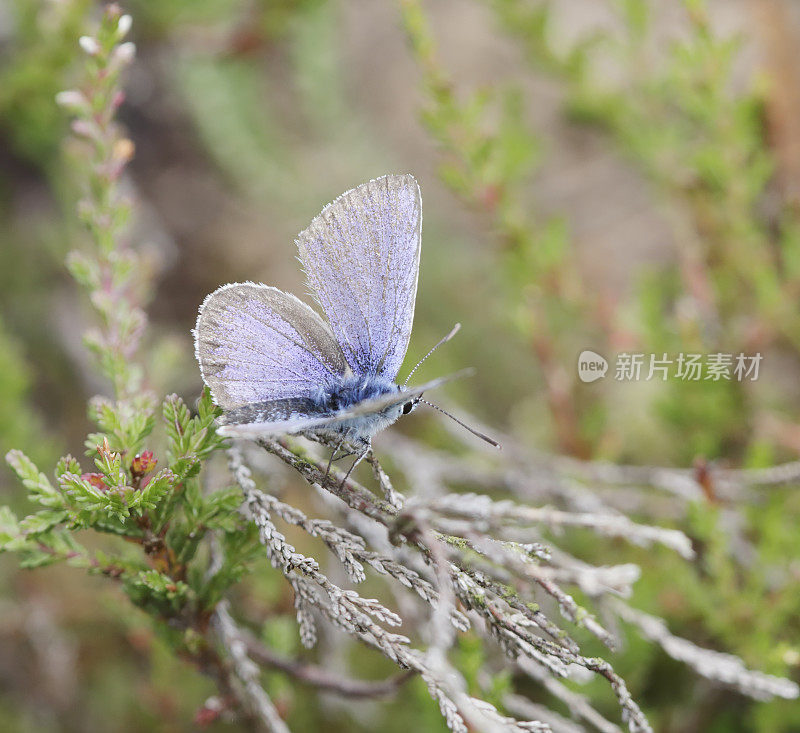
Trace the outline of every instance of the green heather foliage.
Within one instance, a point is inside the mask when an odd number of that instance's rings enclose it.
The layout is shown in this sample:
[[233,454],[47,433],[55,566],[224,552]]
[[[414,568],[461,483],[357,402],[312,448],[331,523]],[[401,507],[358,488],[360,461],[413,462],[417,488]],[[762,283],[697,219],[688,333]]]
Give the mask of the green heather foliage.
[[[99,317],[99,328],[86,333],[85,342],[116,398],[94,397],[89,403],[88,416],[95,429],[86,438],[84,459],[63,455],[51,475],[45,473],[20,449],[9,450],[6,458],[37,510],[19,519],[8,506],[0,512],[0,550],[17,553],[22,567],[31,568],[63,562],[118,581],[131,602],[160,622],[157,628],[166,634],[172,651],[195,661],[201,669],[219,663],[207,638],[209,614],[227,588],[243,576],[245,565],[258,546],[258,539],[239,513],[240,491],[226,488],[209,493],[201,487],[203,463],[223,444],[213,425],[218,412],[206,391],[192,412],[178,395],[167,395],[161,406],[161,420],[157,420],[154,396],[143,388],[143,368],[134,357],[146,318],[138,305],[148,289],[140,256],[122,244],[130,207],[118,190],[118,181],[133,147],[116,129],[113,115],[120,102],[119,74],[130,59],[131,44],[120,44],[124,30],[121,12],[112,6],[105,13],[96,36],[85,41],[87,79],[81,89],[58,96],[60,103],[78,116],[73,130],[87,145],[78,165],[78,184],[85,188],[79,209],[93,247],[71,253],[67,264],[76,281],[86,290]],[[19,411],[21,419],[2,421],[9,431],[2,442],[28,442],[41,454],[22,404],[26,384],[11,342],[2,352],[5,366],[2,371],[3,410]],[[217,534],[221,557],[211,573],[209,553],[198,553],[202,541],[209,533]],[[117,542],[99,544],[82,530],[117,537]]]

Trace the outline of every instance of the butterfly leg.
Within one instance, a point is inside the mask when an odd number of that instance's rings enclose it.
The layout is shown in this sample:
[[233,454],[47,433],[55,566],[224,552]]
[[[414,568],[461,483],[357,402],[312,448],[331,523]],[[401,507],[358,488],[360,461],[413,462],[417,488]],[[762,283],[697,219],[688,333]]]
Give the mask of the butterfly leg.
[[344,436],[338,443],[332,452],[329,460],[327,466],[325,474],[325,479],[327,479],[329,475],[332,464],[336,455],[341,448],[345,441]]
[[369,453],[371,449],[371,441],[366,441],[362,451],[359,454],[344,477],[340,485],[340,489],[344,487],[348,478],[356,467]]

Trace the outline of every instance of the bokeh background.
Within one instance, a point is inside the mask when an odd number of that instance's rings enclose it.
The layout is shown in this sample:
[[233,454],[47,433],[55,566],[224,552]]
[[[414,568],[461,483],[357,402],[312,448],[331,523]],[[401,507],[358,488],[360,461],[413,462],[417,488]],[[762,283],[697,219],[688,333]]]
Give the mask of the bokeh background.
[[[379,2],[360,0],[130,0],[138,58],[129,74],[120,119],[137,150],[125,183],[137,205],[131,238],[159,275],[151,307],[150,375],[156,389],[194,399],[201,387],[190,334],[201,298],[225,281],[253,280],[304,293],[293,238],[327,202],[346,189],[386,172],[413,172],[422,186],[425,216],[419,298],[409,365],[460,320],[462,333],[424,366],[421,379],[474,364],[478,377],[447,387],[448,402],[540,449],[582,458],[650,465],[764,466],[793,459],[800,448],[800,219],[800,5],[790,0],[454,0]],[[88,367],[80,338],[90,316],[62,264],[67,251],[80,246],[65,116],[53,99],[76,78],[76,40],[99,7],[85,0],[0,0],[0,451],[19,446],[48,464],[64,451],[80,454],[87,425],[85,398],[105,388]],[[103,582],[60,567],[26,572],[5,556],[0,567],[0,729],[18,731],[193,730],[193,714],[213,691],[211,683],[170,656],[153,635],[146,620]],[[792,486],[757,494],[741,506],[728,507],[712,496],[674,511],[659,495],[640,511],[677,523],[705,549],[697,565],[612,544],[597,551],[609,562],[637,561],[646,570],[635,595],[639,605],[668,618],[671,629],[703,645],[737,654],[755,668],[800,679],[800,498]],[[633,638],[614,661],[659,731],[800,730],[797,702],[754,702],[700,679],[653,647]],[[588,386],[577,380],[576,358],[585,347],[613,358],[621,351],[763,354],[758,382],[602,381]],[[276,675],[271,690],[297,730],[444,730],[422,685],[408,685],[395,702],[354,704],[314,698]],[[268,632],[278,648],[296,649],[290,591],[265,572],[251,603],[253,614],[274,618]],[[23,507],[23,493],[4,466],[0,471],[1,501]],[[479,675],[482,649],[464,642],[462,667]],[[721,528],[733,520],[747,542],[744,554],[729,545]],[[416,415],[397,429],[434,435],[434,421]],[[358,664],[379,674],[383,662],[361,649]]]

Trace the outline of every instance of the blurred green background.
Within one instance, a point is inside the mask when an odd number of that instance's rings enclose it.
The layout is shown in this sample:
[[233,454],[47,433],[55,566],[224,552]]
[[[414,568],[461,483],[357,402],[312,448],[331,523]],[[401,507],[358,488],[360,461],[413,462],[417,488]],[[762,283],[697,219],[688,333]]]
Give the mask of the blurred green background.
[[[462,334],[426,364],[420,379],[474,364],[479,376],[447,388],[453,403],[537,447],[586,459],[687,466],[700,459],[734,467],[767,465],[795,458],[800,447],[800,208],[800,7],[790,0],[560,0],[437,0],[433,2],[346,0],[131,0],[137,55],[119,118],[137,148],[126,185],[137,203],[132,238],[159,272],[149,362],[155,389],[194,399],[201,388],[189,333],[204,295],[227,281],[254,280],[305,293],[292,239],[327,202],[346,189],[386,172],[413,172],[422,186],[425,218],[419,298],[409,365],[460,320]],[[79,454],[87,427],[85,399],[105,386],[93,380],[80,342],[88,314],[63,265],[65,253],[80,243],[64,118],[53,97],[76,79],[76,40],[99,7],[84,0],[3,0],[0,4],[0,453],[16,446],[48,464],[64,450]],[[17,731],[188,730],[213,685],[166,653],[142,615],[98,579],[56,568],[28,572],[3,556],[0,602],[0,729]],[[639,562],[644,569],[636,604],[668,619],[671,630],[705,646],[739,654],[751,667],[800,679],[800,499],[794,487],[770,489],[738,507],[709,499],[670,515],[704,550],[695,566],[660,552],[606,546],[597,562]],[[797,702],[757,703],[704,681],[644,642],[633,639],[614,662],[659,731],[800,730]],[[758,382],[602,381],[586,386],[577,379],[576,355],[587,347],[613,359],[621,351],[763,354]],[[422,684],[409,684],[395,702],[357,704],[318,698],[276,676],[269,687],[295,730],[444,730]],[[266,570],[250,602],[253,617],[268,617],[267,634],[283,651],[297,650],[290,591]],[[753,552],[737,558],[722,527],[734,513]],[[22,492],[3,466],[0,481],[3,502],[20,505]],[[464,641],[461,666],[477,675],[483,649]],[[373,653],[357,649],[365,675],[389,670]],[[414,417],[400,429],[425,434],[430,418]],[[592,556],[591,539],[577,536],[572,549]]]

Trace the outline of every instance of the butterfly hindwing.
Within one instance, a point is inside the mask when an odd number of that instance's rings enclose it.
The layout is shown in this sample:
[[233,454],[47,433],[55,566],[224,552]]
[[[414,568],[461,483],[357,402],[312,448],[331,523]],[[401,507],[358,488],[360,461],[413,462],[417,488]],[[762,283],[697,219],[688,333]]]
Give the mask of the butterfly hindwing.
[[241,410],[226,415],[225,425],[220,429],[220,433],[229,437],[239,437],[255,439],[266,436],[297,433],[307,431],[335,431],[346,424],[352,424],[356,421],[369,419],[392,411],[428,391],[438,387],[445,383],[470,374],[472,370],[464,370],[455,374],[433,380],[427,383],[392,394],[362,401],[346,409],[328,414],[319,414],[311,403],[302,404],[298,401],[280,401],[286,404],[266,403],[259,405],[249,405]]
[[371,181],[346,192],[326,207],[298,237],[297,244],[309,285],[324,311],[348,363],[356,374],[375,375],[394,381],[405,356],[412,328],[418,277],[421,242],[421,194],[415,178],[410,175],[388,175]]
[[220,425],[228,425],[284,423],[299,419],[304,419],[322,414],[314,401],[306,397],[290,397],[251,403],[227,411],[219,420]]
[[208,296],[201,307],[195,331],[196,354],[204,380],[211,390],[216,403],[226,411],[253,403],[290,398],[304,398],[326,385],[338,382],[348,369],[343,353],[328,326],[316,312],[297,298],[275,288],[253,283],[237,283],[222,287]]

